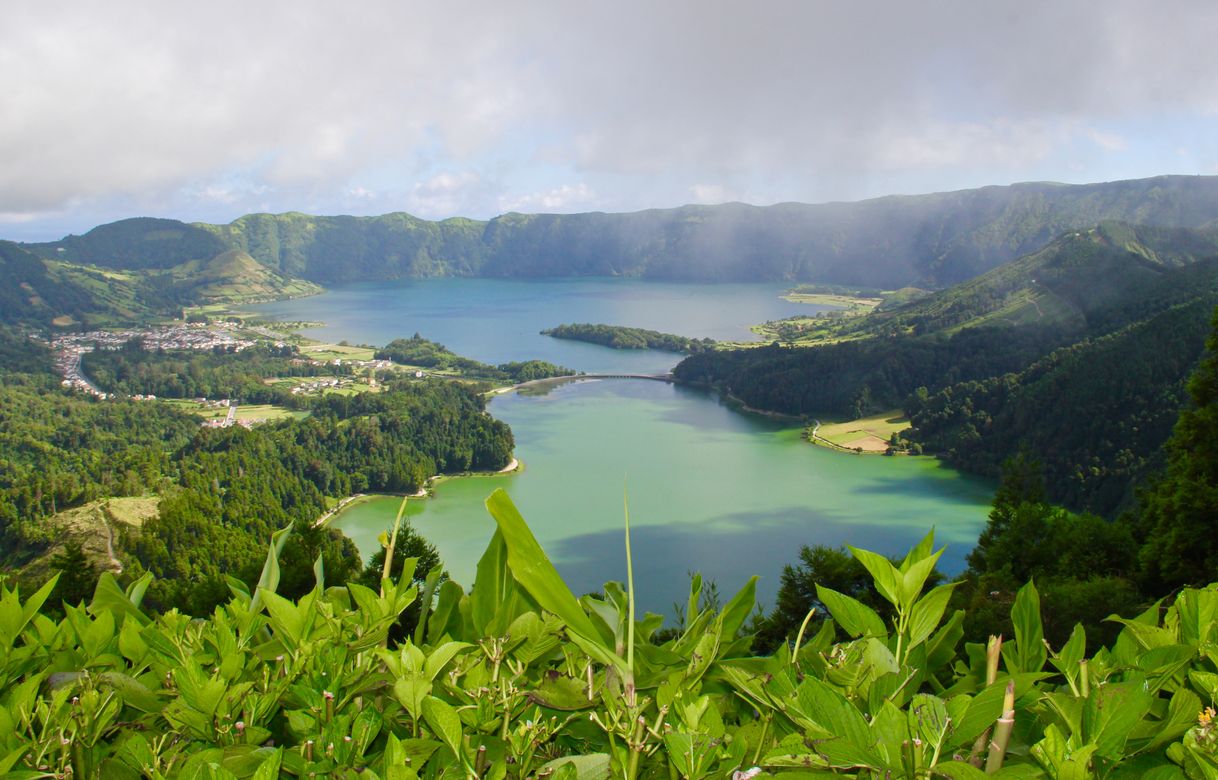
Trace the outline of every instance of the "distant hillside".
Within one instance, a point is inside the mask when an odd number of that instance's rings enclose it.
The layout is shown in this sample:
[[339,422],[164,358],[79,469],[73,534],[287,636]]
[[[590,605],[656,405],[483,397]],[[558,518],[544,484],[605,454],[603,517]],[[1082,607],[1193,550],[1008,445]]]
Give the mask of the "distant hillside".
[[309,295],[321,292],[322,287],[302,279],[289,279],[259,263],[244,251],[229,250],[206,261],[191,261],[172,268],[160,278],[166,283],[169,295],[185,304],[225,302],[238,303]]
[[1106,219],[1165,227],[1200,228],[1218,224],[1218,177],[1167,177],[1084,185],[1034,183],[916,196],[893,196],[854,203],[692,206],[618,214],[507,214],[488,221],[455,218],[434,223],[401,213],[370,217],[253,214],[226,225],[188,225],[170,220],[125,220],[56,242],[28,247],[46,256],[123,268],[163,268],[212,257],[227,249],[241,249],[272,270],[324,284],[438,275],[516,276],[623,275],[660,279],[720,281],[753,280],[809,281],[892,289],[908,286],[939,288],[964,281],[1016,257],[1039,250],[1066,230],[1088,228]]
[[207,260],[230,249],[210,231],[172,219],[132,218],[96,227],[81,236],[71,235],[57,242],[27,245],[27,249],[41,255],[74,263],[121,269],[167,269],[192,260]]
[[844,323],[841,335],[868,333],[876,335],[950,333],[969,327],[1039,325],[1079,332],[1095,324],[1096,317],[1120,316],[1121,308],[1151,295],[1172,270],[1218,254],[1218,229],[1194,230],[1133,225],[1107,221],[1095,227],[1067,232],[1039,250],[951,288],[900,306],[887,305],[867,317]]
[[139,313],[140,307],[134,303],[134,293],[122,278],[102,281],[100,273],[73,272],[65,268],[64,264],[45,260],[10,242],[0,241],[0,323],[45,326],[53,325],[68,326],[93,323],[103,320],[120,311],[133,317]]
[[1209,290],[1200,290],[1197,299],[1097,339],[1087,339],[1056,351],[1018,372],[950,385],[927,398],[914,397],[906,406],[915,430],[913,438],[954,466],[997,478],[1004,460],[1023,448],[1041,462],[1055,501],[1107,516],[1130,504],[1133,489],[1147,475],[1186,401],[1185,382],[1202,355],[1210,318],[1218,302],[1218,268],[1209,268]]
[[54,259],[40,257],[11,242],[0,242],[0,323],[69,328],[114,325],[178,315],[183,306],[218,302],[239,303],[316,294],[322,288],[302,279],[288,279],[239,250],[228,250],[206,260],[192,260],[166,268],[151,267],[127,269],[75,263],[62,259],[67,253],[55,253]]

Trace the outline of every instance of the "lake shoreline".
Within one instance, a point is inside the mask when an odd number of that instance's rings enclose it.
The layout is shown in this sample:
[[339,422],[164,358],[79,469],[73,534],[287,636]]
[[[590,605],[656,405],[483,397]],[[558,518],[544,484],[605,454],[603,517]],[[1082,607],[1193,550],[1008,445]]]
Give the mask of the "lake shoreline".
[[524,472],[524,464],[514,456],[504,468],[496,471],[472,471],[453,474],[438,474],[428,478],[423,486],[418,492],[410,494],[386,491],[367,493],[358,493],[340,500],[338,504],[314,521],[314,527],[327,528],[333,520],[345,511],[368,501],[388,497],[414,499],[429,499],[435,497],[434,488],[448,481],[473,477],[489,477],[508,476]]

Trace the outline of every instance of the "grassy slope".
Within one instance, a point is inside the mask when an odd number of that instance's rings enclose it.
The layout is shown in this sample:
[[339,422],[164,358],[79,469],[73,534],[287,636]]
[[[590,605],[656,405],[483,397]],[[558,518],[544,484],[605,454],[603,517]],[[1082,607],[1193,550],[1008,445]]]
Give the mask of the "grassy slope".
[[815,439],[821,439],[843,448],[852,449],[861,447],[864,451],[883,452],[887,449],[889,440],[893,433],[899,433],[909,428],[909,420],[901,410],[889,410],[860,419],[822,424],[815,429]]
[[96,501],[60,513],[46,521],[58,531],[55,543],[21,568],[19,575],[32,581],[44,579],[50,574],[50,559],[63,551],[66,543],[73,541],[79,542],[87,556],[100,570],[114,570],[107,542],[111,538],[115,555],[121,559],[122,553],[120,542],[122,526],[136,530],[147,520],[157,516],[159,498],[154,496],[109,498]]
[[310,295],[322,292],[322,287],[302,279],[290,279],[260,264],[248,254],[239,250],[228,250],[207,261],[191,261],[175,267],[169,271],[169,277],[176,288],[186,294],[192,303],[206,304],[215,303],[241,303]]
[[9,323],[95,327],[156,321],[175,316],[181,305],[222,303],[235,304],[315,294],[322,290],[316,284],[300,279],[290,279],[262,265],[244,252],[229,250],[207,260],[190,260],[166,269],[153,267],[126,269],[70,261],[66,251],[47,258],[37,256],[14,244],[0,241],[0,286],[6,290],[0,305],[0,320]]

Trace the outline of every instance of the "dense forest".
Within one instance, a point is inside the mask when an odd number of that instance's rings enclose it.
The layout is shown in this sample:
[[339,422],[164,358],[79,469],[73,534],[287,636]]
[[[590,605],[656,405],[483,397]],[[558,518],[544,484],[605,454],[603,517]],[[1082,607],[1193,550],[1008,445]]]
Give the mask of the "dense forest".
[[48,372],[40,374],[4,372],[0,382],[0,540],[7,555],[30,553],[46,543],[55,532],[42,521],[57,512],[101,497],[138,495],[159,489],[163,476],[174,473],[173,453],[185,446],[200,428],[198,419],[159,405],[121,400],[103,404],[83,396],[60,391],[56,377]]
[[285,565],[307,580],[317,554],[328,545],[327,566],[335,583],[355,574],[362,566],[349,542],[332,538],[338,532],[305,532],[327,510],[326,496],[341,497],[364,491],[415,493],[432,474],[500,469],[510,461],[513,442],[509,427],[483,413],[483,401],[475,391],[454,382],[405,382],[381,393],[323,397],[308,418],[268,424],[249,430],[239,427],[200,432],[176,457],[177,485],[164,493],[158,518],[145,524],[130,545],[139,567],[158,575],[149,596],[158,604],[181,606],[198,615],[228,594],[223,574],[233,572],[245,579],[256,576],[265,542],[276,529],[294,524],[298,546],[285,553]]
[[409,338],[395,339],[375,352],[374,357],[408,366],[417,366],[447,372],[458,372],[464,376],[496,381],[507,381],[515,383],[560,376],[569,376],[578,373],[572,369],[537,360],[509,362],[493,366],[455,354],[444,345],[428,340],[417,333]]
[[916,391],[906,404],[913,430],[909,437],[954,466],[997,477],[1003,460],[1022,448],[1039,454],[1054,501],[1110,517],[1132,498],[1131,486],[1142,480],[1166,440],[1186,398],[1183,379],[1196,363],[1207,331],[1206,320],[1216,300],[1177,306],[1144,322],[1094,340],[1087,340],[1055,351],[1022,370],[981,380],[952,384],[930,395]]
[[[228,596],[225,573],[255,579],[270,532],[292,524],[298,529],[284,555],[285,586],[309,578],[318,553],[323,551],[336,583],[362,568],[351,544],[335,532],[310,528],[335,499],[363,491],[416,492],[432,474],[501,469],[510,459],[514,441],[507,426],[486,414],[479,387],[447,381],[392,381],[383,392],[351,396],[331,395],[312,401],[311,416],[246,428],[201,429],[198,419],[161,404],[117,399],[103,402],[59,389],[47,351],[21,334],[3,330],[3,380],[0,384],[0,540],[7,566],[19,565],[48,547],[59,530],[48,521],[55,513],[102,497],[153,494],[160,496],[159,515],[122,541],[123,559],[131,572],[150,571],[158,576],[148,596],[160,609],[175,605],[200,615]],[[257,367],[275,366],[283,357],[255,350],[247,359],[239,355],[195,355],[198,382],[240,381]],[[111,367],[145,369],[153,376],[167,376],[177,357],[137,352],[133,348],[108,354]]]
[[679,380],[713,386],[753,407],[808,418],[850,418],[892,409],[905,409],[914,429],[906,438],[965,470],[996,477],[1003,459],[1026,446],[1043,460],[1049,500],[1111,517],[1133,499],[1133,485],[1162,446],[1185,399],[1184,381],[1202,355],[1209,314],[1218,303],[1218,261],[1210,232],[1150,229],[1107,223],[1089,231],[1071,232],[1041,251],[958,286],[913,302],[844,321],[833,339],[811,346],[772,345],[758,348],[710,352],[688,357],[673,370]]
[[[1055,647],[1068,641],[1079,624],[1090,644],[1113,642],[1122,626],[1108,617],[1139,613],[1180,588],[1207,584],[1218,570],[1218,546],[1208,531],[1218,520],[1218,458],[1213,433],[1218,407],[1218,309],[1212,309],[1205,355],[1187,381],[1187,402],[1168,425],[1170,436],[1151,462],[1135,469],[1126,461],[1098,474],[1113,495],[1137,492],[1123,513],[1108,519],[1091,512],[1073,512],[1053,503],[1048,488],[1058,463],[1053,448],[1017,450],[1001,464],[1002,477],[985,527],[967,558],[967,567],[952,586],[951,604],[961,610],[960,632],[966,640],[983,641],[991,634],[1012,635],[1011,608],[1021,585],[1033,580],[1039,592],[1044,637]],[[810,608],[824,606],[817,589],[829,587],[888,617],[893,611],[865,565],[844,549],[806,545],[783,570],[775,609],[758,622],[759,645],[772,648],[794,637]],[[1091,379],[1100,388],[1112,376],[1101,373]],[[1096,416],[1105,414],[1104,400],[1096,398]],[[1071,426],[1063,423],[1059,433],[1071,438]],[[1125,366],[1107,355],[1116,372]],[[1086,432],[1090,419],[1077,422]],[[825,617],[823,612],[813,621],[818,625]]]
[[540,331],[542,335],[597,344],[617,349],[653,349],[688,354],[693,354],[714,349],[716,341],[706,338],[698,339],[639,328],[613,325],[580,323],[561,325]]

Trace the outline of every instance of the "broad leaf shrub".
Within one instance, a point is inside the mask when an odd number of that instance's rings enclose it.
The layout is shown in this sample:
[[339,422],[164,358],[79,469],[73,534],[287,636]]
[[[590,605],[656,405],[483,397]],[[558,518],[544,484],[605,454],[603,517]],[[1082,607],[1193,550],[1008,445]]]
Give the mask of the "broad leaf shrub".
[[315,589],[295,603],[276,595],[282,532],[273,540],[259,585],[252,593],[231,581],[232,599],[204,620],[171,611],[152,618],[139,608],[148,578],[124,588],[104,574],[88,607],[67,606],[58,624],[40,612],[54,583],[22,600],[16,590],[0,589],[0,770],[15,778],[458,778],[517,779],[817,777],[920,778],[1218,778],[1218,742],[1213,707],[1218,691],[1218,589],[1185,590],[1172,602],[1126,620],[1114,645],[1090,652],[1080,628],[1059,648],[1043,642],[1037,591],[1030,582],[1020,590],[1012,610],[1015,637],[959,648],[963,613],[945,614],[952,585],[924,588],[939,555],[929,535],[897,565],[868,551],[852,550],[894,610],[889,623],[852,597],[821,587],[817,595],[833,619],[767,657],[754,656],[742,628],[754,605],[753,580],[719,611],[700,608],[700,582],[695,580],[682,628],[663,644],[655,639],[662,620],[653,614],[632,622],[633,601],[626,587],[609,582],[600,596],[575,597],[566,587],[506,495],[499,490],[486,502],[497,526],[469,592],[435,574],[424,578],[428,606],[412,638],[392,646],[387,633],[418,596],[411,560],[397,579],[384,578],[379,591],[356,583],[326,589],[320,560]]

